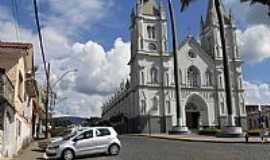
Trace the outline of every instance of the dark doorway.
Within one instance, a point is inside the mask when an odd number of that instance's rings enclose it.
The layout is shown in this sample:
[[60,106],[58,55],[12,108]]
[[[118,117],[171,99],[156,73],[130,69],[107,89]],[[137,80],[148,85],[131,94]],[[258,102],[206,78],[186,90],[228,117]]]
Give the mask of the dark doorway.
[[191,129],[198,129],[199,127],[199,119],[200,113],[198,112],[186,112],[186,123],[188,128]]

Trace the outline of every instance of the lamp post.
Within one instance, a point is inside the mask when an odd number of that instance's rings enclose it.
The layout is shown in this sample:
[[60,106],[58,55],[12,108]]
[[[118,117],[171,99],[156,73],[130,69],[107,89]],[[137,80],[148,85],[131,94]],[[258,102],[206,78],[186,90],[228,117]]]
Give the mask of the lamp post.
[[51,86],[50,90],[51,92],[51,96],[53,96],[52,100],[53,99],[54,100],[53,104],[55,105],[55,100],[57,97],[57,95],[53,90],[60,81],[64,79],[63,78],[69,74],[70,73],[74,72],[78,72],[78,69],[71,69],[73,70],[69,70],[63,73]]
[[51,88],[54,88],[66,75],[73,72],[78,72],[78,69],[71,69],[73,70],[69,70],[63,73],[51,86]]
[[[69,74],[69,73],[76,72],[79,70],[77,69],[71,69],[73,70],[69,70],[65,72],[51,85],[50,86],[49,91],[50,89],[50,94],[51,98],[50,99],[54,101],[50,103],[50,105],[54,105],[55,108],[55,103],[56,105],[55,101],[57,97],[56,91],[55,93],[53,90],[60,81],[64,79],[63,78]],[[52,112],[52,106],[50,106],[51,110],[51,114]],[[48,113],[45,114],[48,115]],[[49,108],[48,106],[47,108]],[[46,126],[48,126],[47,124]]]
[[172,38],[173,49],[174,61],[174,75],[176,99],[176,109],[177,125],[173,127],[171,131],[168,132],[171,134],[180,134],[187,133],[189,132],[188,128],[184,125],[183,124],[182,119],[180,99],[180,89],[179,84],[178,69],[177,50],[177,38],[176,29],[175,16],[173,7],[172,0],[168,0],[169,12],[171,22]]

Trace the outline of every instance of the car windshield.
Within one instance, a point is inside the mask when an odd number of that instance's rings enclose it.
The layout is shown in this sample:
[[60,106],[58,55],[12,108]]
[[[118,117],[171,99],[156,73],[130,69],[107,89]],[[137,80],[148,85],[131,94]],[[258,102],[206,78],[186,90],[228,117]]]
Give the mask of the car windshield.
[[68,140],[78,134],[77,133],[75,130],[74,132],[72,132],[68,134],[63,137],[64,140]]

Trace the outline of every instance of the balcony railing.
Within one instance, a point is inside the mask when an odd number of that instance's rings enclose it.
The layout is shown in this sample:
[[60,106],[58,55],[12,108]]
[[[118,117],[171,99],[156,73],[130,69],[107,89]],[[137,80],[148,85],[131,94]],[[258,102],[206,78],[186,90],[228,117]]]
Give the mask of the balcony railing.
[[6,75],[7,74],[1,73],[0,74],[0,101],[7,101],[10,105],[14,106],[14,96],[15,92],[14,87],[12,83]]

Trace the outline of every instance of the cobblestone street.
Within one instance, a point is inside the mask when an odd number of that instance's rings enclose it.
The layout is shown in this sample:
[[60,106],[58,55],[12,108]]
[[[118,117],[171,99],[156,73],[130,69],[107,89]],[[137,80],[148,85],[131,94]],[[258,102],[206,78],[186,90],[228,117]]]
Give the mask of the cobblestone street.
[[[269,160],[270,155],[269,148],[269,144],[231,144],[215,143],[193,142],[187,142],[167,140],[155,139],[147,138],[143,137],[129,136],[121,136],[121,141],[123,146],[121,152],[119,156],[96,155],[91,157],[79,158],[82,160],[180,160],[178,159],[185,160],[245,160]],[[38,160],[42,159],[43,152],[37,148],[35,144],[33,144],[32,147],[28,148],[21,156],[16,159],[20,160]]]

